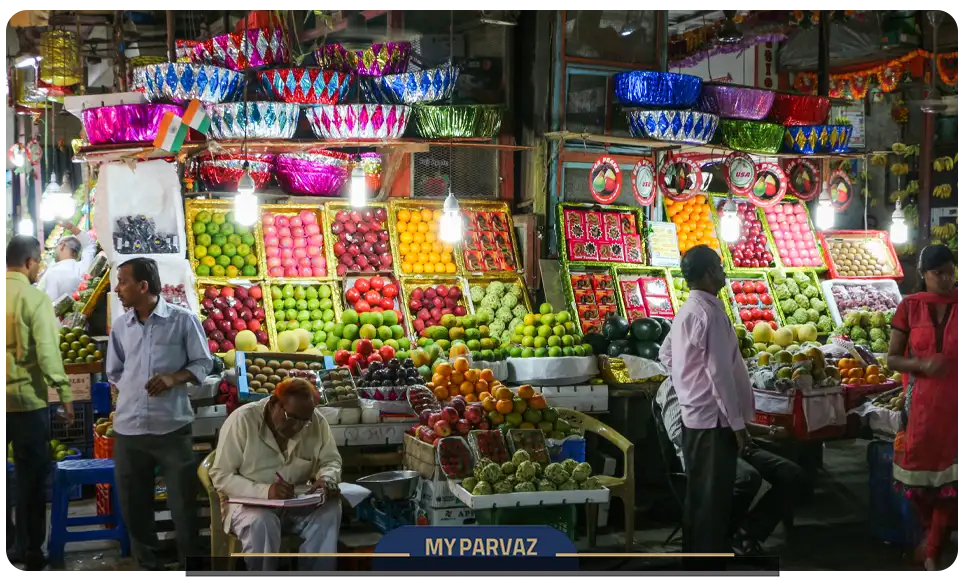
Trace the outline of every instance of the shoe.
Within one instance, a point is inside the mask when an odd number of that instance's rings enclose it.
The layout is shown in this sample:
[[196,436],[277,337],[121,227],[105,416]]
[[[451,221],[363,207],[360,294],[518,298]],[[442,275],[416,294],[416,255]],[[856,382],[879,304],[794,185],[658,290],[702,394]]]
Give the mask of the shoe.
[[7,552],[7,556],[9,561],[14,565],[23,563],[23,557],[21,553],[14,547],[8,547]]
[[47,561],[44,556],[40,555],[41,556],[26,556],[24,562],[24,570],[29,571],[43,571],[47,566]]

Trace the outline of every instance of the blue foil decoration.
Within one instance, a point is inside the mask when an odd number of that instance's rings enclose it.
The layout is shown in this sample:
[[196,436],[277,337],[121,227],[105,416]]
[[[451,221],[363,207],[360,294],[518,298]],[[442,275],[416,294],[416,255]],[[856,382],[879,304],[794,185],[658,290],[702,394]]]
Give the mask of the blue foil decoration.
[[206,105],[205,108],[210,118],[209,138],[216,140],[249,139],[291,139],[296,132],[301,109],[297,103],[249,102],[245,111],[245,103],[233,103]]
[[702,79],[696,76],[650,71],[631,71],[616,74],[613,78],[615,95],[618,101],[625,106],[671,108],[692,108],[701,94]]
[[824,152],[835,153],[845,153],[849,151],[849,143],[852,136],[853,128],[851,125],[825,125],[823,137],[820,143],[820,150]]
[[186,63],[164,63],[135,68],[133,72],[133,86],[135,90],[142,90],[150,102],[167,101],[182,103],[198,100],[205,104],[214,104],[238,100],[242,96],[245,86],[245,79],[243,73],[215,66]]
[[783,147],[783,152],[807,155],[811,155],[820,152],[822,143],[825,137],[826,129],[825,125],[817,125],[813,126],[789,126],[784,130]]
[[400,104],[404,105],[427,104],[447,100],[451,97],[458,77],[458,69],[454,67],[442,67],[413,72],[375,77],[359,77],[359,85],[363,98],[367,103],[378,104]]
[[712,114],[688,110],[633,110],[628,113],[628,118],[630,133],[635,138],[648,138],[661,141],[700,145],[705,144],[713,137],[719,122],[719,117]]

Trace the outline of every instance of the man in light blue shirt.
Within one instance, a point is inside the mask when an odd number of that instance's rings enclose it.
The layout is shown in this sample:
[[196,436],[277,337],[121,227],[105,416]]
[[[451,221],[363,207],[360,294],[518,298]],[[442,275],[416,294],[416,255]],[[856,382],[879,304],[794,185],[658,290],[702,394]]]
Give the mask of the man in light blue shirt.
[[168,504],[176,530],[176,539],[182,563],[195,553],[197,534],[196,496],[198,492],[195,460],[192,448],[191,425],[194,417],[187,389],[187,383],[200,383],[212,369],[213,363],[199,319],[189,310],[167,303],[160,297],[161,285],[156,262],[147,258],[134,258],[118,267],[118,280],[115,290],[123,306],[131,308],[112,325],[106,362],[107,379],[119,390],[113,426],[116,438],[114,452],[115,474],[122,514],[131,536],[132,551],[140,566],[148,570],[161,569],[157,558],[158,542],[154,526],[154,470],[159,467],[166,485]]

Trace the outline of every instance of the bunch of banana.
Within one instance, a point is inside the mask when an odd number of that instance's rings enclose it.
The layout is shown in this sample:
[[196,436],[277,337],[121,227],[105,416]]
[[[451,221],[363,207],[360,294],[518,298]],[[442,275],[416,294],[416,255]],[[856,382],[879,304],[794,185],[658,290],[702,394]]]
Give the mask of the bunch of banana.
[[933,164],[933,168],[936,172],[951,171],[954,169],[955,163],[956,161],[950,157],[939,157],[934,160]]
[[939,241],[949,240],[957,234],[957,225],[953,223],[947,223],[949,224],[933,226],[931,230],[933,237]]
[[936,187],[933,191],[932,196],[936,198],[946,199],[951,197],[953,190],[950,184],[944,184]]
[[909,195],[907,190],[897,190],[892,193],[889,198],[890,202],[895,203],[898,201],[902,202],[906,200]]
[[896,142],[892,144],[891,150],[895,153],[899,155],[904,155],[906,151],[907,147],[904,143]]
[[890,166],[891,173],[895,175],[900,176],[908,174],[909,170],[909,165],[906,163],[896,163]]
[[913,195],[919,192],[919,180],[910,180],[907,184],[907,192],[909,195]]
[[876,153],[871,156],[870,161],[872,165],[877,166],[886,166],[888,154],[884,153]]
[[919,213],[917,205],[907,205],[903,207],[905,221],[909,227],[916,227],[918,223],[919,217]]
[[904,151],[903,155],[906,159],[912,156],[919,156],[920,152],[920,146],[915,144],[916,145],[907,145]]

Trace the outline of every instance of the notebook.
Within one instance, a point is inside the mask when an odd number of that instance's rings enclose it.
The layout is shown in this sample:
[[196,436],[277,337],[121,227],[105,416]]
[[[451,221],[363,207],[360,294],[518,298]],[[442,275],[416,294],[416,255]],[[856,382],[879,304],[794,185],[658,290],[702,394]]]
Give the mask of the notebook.
[[240,504],[251,506],[274,508],[293,508],[317,506],[324,503],[324,497],[322,493],[318,492],[309,494],[310,486],[298,486],[295,490],[295,497],[288,499],[268,499],[241,497],[229,499],[227,503]]

